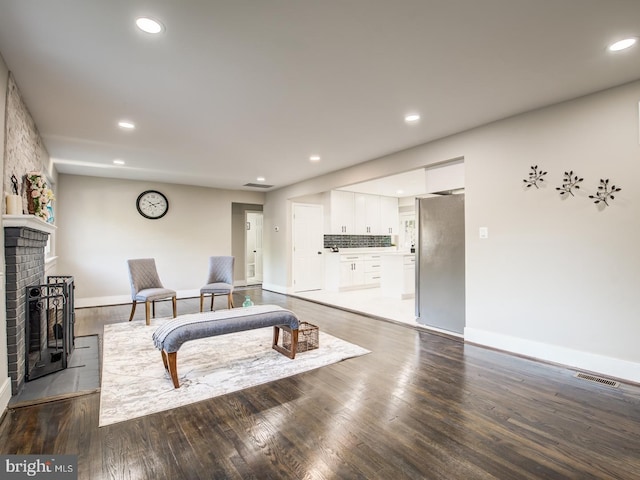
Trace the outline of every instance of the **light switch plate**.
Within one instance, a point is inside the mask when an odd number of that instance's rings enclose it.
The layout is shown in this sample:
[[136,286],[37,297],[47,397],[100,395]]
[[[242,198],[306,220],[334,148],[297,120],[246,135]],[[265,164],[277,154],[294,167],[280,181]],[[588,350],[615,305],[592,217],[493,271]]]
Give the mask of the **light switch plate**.
[[488,227],[480,227],[479,230],[479,238],[482,239],[487,239],[488,237]]

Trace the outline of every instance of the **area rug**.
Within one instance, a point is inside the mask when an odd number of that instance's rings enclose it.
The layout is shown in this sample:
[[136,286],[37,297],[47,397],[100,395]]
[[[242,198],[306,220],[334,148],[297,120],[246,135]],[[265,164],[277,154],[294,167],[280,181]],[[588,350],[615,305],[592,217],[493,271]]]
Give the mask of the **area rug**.
[[163,365],[160,351],[155,348],[152,341],[152,335],[156,328],[170,319],[154,319],[152,326],[146,326],[143,321],[104,325],[103,364],[100,404],[99,426],[104,426],[171,409],[319,368],[350,358],[370,353],[366,349],[319,331],[319,348],[305,352],[299,352],[293,361],[272,349],[272,327],[230,334],[187,342],[180,349],[177,356],[177,366],[181,388],[175,389]]

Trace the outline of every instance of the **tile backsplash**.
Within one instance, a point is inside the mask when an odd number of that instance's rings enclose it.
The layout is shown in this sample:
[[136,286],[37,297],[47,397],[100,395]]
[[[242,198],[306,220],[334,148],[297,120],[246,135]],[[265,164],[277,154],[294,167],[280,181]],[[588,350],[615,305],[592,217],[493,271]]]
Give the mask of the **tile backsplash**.
[[392,247],[391,236],[387,235],[324,235],[324,247],[329,248],[335,245],[339,248],[370,248]]

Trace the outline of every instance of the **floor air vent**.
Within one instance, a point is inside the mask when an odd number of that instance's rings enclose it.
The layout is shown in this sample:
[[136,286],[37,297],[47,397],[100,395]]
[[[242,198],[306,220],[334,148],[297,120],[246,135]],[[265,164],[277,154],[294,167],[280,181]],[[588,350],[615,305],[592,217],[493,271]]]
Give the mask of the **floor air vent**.
[[578,372],[574,376],[581,379],[601,384],[616,388],[620,385],[619,382],[609,379],[588,374]]

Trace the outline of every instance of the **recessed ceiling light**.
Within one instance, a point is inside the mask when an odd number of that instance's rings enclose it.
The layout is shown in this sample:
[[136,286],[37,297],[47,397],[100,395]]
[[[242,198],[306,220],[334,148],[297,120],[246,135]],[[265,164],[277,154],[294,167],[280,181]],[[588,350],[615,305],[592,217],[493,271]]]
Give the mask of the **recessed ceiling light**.
[[113,163],[117,165],[125,165],[125,161],[120,159],[116,159],[112,161],[114,162]]
[[130,130],[135,129],[135,124],[131,122],[127,121],[121,121],[117,123],[120,128]]
[[315,162],[320,161],[321,157],[318,155],[311,155],[309,158],[310,161]]
[[415,123],[419,121],[420,119],[420,115],[418,114],[410,114],[405,116],[405,122],[410,123]]
[[264,182],[266,180],[265,177],[257,177],[256,181],[257,180],[259,182]]
[[160,33],[163,29],[163,25],[159,22],[151,18],[147,17],[141,17],[136,20],[136,24],[138,28],[147,33],[154,34]]
[[623,50],[629,48],[634,45],[637,41],[637,38],[633,37],[629,38],[618,41],[610,45],[608,48],[611,51],[618,51]]

